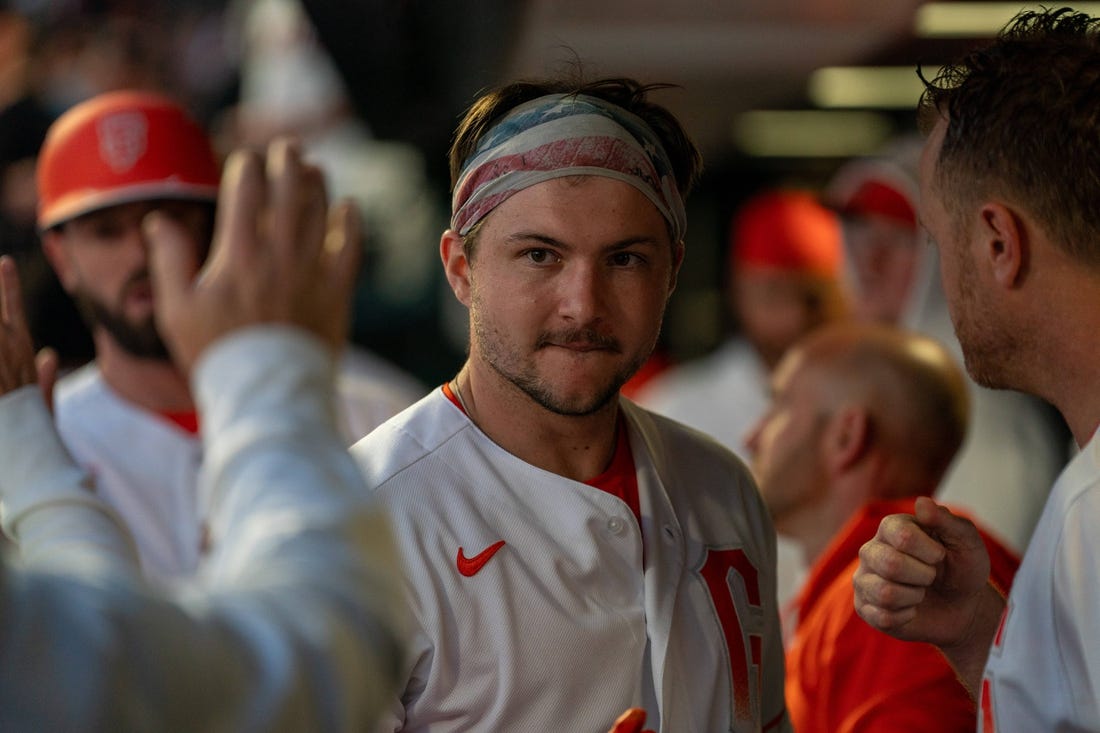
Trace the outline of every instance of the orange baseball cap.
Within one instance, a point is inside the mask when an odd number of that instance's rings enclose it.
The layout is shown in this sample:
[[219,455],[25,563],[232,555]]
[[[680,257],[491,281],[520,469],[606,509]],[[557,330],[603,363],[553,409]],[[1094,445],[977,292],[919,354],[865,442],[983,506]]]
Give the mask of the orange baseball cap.
[[895,186],[885,181],[869,179],[858,186],[840,206],[840,213],[844,216],[880,216],[897,222],[915,231],[918,229],[917,214],[911,201]]
[[55,121],[48,131],[37,162],[38,226],[43,231],[81,215],[118,204],[155,199],[216,201],[221,169],[206,132],[178,104],[165,96],[145,91],[118,91],[98,95],[69,109]]
[[747,266],[769,267],[786,271],[833,276],[840,276],[843,256],[842,228],[838,216],[819,202],[816,196],[805,190],[776,190],[757,195],[744,204],[733,217],[730,238],[731,256],[734,267]]

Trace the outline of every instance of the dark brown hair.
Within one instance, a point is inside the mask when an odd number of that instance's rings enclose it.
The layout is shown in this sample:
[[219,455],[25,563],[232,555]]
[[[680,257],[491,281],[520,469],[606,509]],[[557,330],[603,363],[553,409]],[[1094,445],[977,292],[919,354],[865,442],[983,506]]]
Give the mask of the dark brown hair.
[[927,132],[943,117],[948,125],[937,163],[935,182],[943,192],[947,208],[957,217],[961,208],[981,196],[1000,195],[1029,211],[1060,247],[1083,263],[1100,266],[1100,20],[1065,8],[1019,13],[991,44],[973,51],[926,82],[918,113],[922,129]]

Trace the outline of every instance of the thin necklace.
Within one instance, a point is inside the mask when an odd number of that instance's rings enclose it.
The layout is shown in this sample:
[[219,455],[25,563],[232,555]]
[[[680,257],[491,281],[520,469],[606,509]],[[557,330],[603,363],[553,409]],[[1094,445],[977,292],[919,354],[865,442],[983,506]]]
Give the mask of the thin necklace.
[[467,416],[472,418],[470,411],[464,399],[458,383],[458,377],[457,374],[455,379],[451,381],[451,387],[452,391],[458,400],[463,410]]

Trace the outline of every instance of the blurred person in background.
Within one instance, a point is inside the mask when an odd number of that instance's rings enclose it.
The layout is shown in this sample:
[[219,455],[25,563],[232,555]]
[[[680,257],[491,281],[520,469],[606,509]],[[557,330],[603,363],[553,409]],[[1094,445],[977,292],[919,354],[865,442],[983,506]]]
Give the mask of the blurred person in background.
[[[346,204],[328,209],[320,176],[285,141],[272,145],[267,158],[242,152],[228,162],[211,262],[200,273],[185,224],[163,211],[151,212],[141,222],[149,238],[151,276],[157,283],[157,321],[210,420],[203,431],[209,457],[201,475],[218,547],[193,588],[169,594],[142,581],[132,538],[114,512],[96,496],[96,478],[77,466],[59,439],[36,379],[34,350],[23,314],[13,259],[0,256],[0,495],[4,530],[18,541],[20,557],[0,560],[0,729],[7,731],[258,730],[269,731],[369,731],[394,688],[404,649],[403,608],[391,533],[377,509],[363,501],[363,479],[338,434],[332,410],[334,359],[344,339],[358,250],[355,212]],[[42,368],[37,377],[48,384],[50,369]]]
[[54,116],[38,98],[32,84],[32,57],[30,49],[36,31],[29,18],[14,9],[0,6],[0,253],[14,254],[18,260],[29,252],[38,250],[37,233],[35,227],[36,202],[34,180],[34,162],[45,133]]
[[[91,328],[96,350],[96,361],[66,376],[56,386],[55,407],[59,431],[76,460],[96,477],[99,495],[120,513],[137,540],[141,561],[151,577],[175,581],[194,574],[204,550],[206,526],[197,490],[197,474],[203,458],[198,415],[187,380],[167,351],[156,326],[153,285],[149,275],[147,243],[139,223],[154,208],[179,221],[191,235],[189,245],[196,259],[202,261],[209,245],[221,170],[206,133],[171,99],[147,92],[121,91],[98,96],[69,110],[51,127],[38,162],[39,214],[43,249],[65,289],[72,295]],[[407,405],[401,397],[341,375],[338,380],[340,425],[349,444]]]
[[[445,207],[428,184],[423,154],[407,142],[376,139],[367,123],[355,112],[343,78],[318,36],[299,0],[239,0],[232,4],[230,16],[242,39],[240,96],[221,127],[229,146],[261,147],[277,136],[290,134],[299,140],[308,158],[322,168],[332,195],[354,200],[364,221],[367,266],[357,288],[351,335],[354,340],[343,356],[343,368],[387,389],[410,404],[428,392],[418,378],[362,343],[400,342],[403,352],[415,339],[430,340],[431,333],[414,325],[429,312],[440,283],[431,243],[445,220]],[[438,342],[431,346],[443,352]]]
[[20,271],[28,321],[35,343],[40,347],[48,344],[59,354],[61,369],[68,370],[87,362],[94,354],[90,337],[73,304],[59,284],[40,247],[36,223],[37,199],[35,180],[36,159],[47,130],[56,115],[42,94],[41,46],[48,45],[33,18],[14,4],[6,3],[0,9],[0,254],[6,253],[12,256]]
[[[941,342],[962,364],[963,354],[953,329],[939,277],[939,261],[935,247],[927,246],[917,218],[918,191],[916,173],[921,145],[919,139],[902,138],[889,145],[880,155],[848,162],[837,171],[825,192],[824,200],[841,214],[844,222],[845,244],[853,288],[855,315],[863,321],[893,324],[923,333]],[[1051,484],[1068,459],[1071,440],[1063,421],[1049,405],[1030,395],[980,386],[968,377],[972,408],[968,436],[936,495],[938,499],[966,509],[1016,552],[1022,554],[1039,517]]]
[[639,404],[707,433],[741,457],[749,458],[744,439],[768,404],[768,374],[789,347],[802,336],[824,324],[848,316],[847,296],[842,281],[842,241],[839,220],[808,191],[775,190],[757,194],[741,206],[731,221],[726,303],[737,330],[710,356],[674,367],[653,378],[638,394]]
[[[912,509],[917,497],[932,495],[964,439],[968,418],[968,384],[958,363],[937,341],[890,326],[849,323],[828,325],[802,339],[788,351],[772,375],[772,404],[749,436],[755,476],[778,531],[797,542],[810,571],[784,622],[788,630],[786,696],[792,723],[799,733],[972,732],[976,725],[976,707],[944,657],[931,646],[916,649],[874,629],[861,620],[853,607],[851,583],[861,544],[872,538],[883,516]],[[992,560],[991,580],[1007,592],[1019,559],[987,533],[982,534]]]

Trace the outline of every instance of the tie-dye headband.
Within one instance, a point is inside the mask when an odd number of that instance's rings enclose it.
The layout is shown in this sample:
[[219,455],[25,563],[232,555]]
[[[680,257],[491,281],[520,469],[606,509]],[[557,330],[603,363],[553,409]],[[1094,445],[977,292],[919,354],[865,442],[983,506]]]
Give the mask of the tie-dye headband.
[[520,190],[551,179],[579,175],[603,176],[626,182],[641,191],[657,208],[669,223],[674,242],[682,240],[686,229],[686,215],[670,161],[655,133],[643,120],[621,108],[589,95],[557,94],[541,97],[517,106],[485,134],[460,174],[453,193],[451,228],[463,236],[498,205]]

